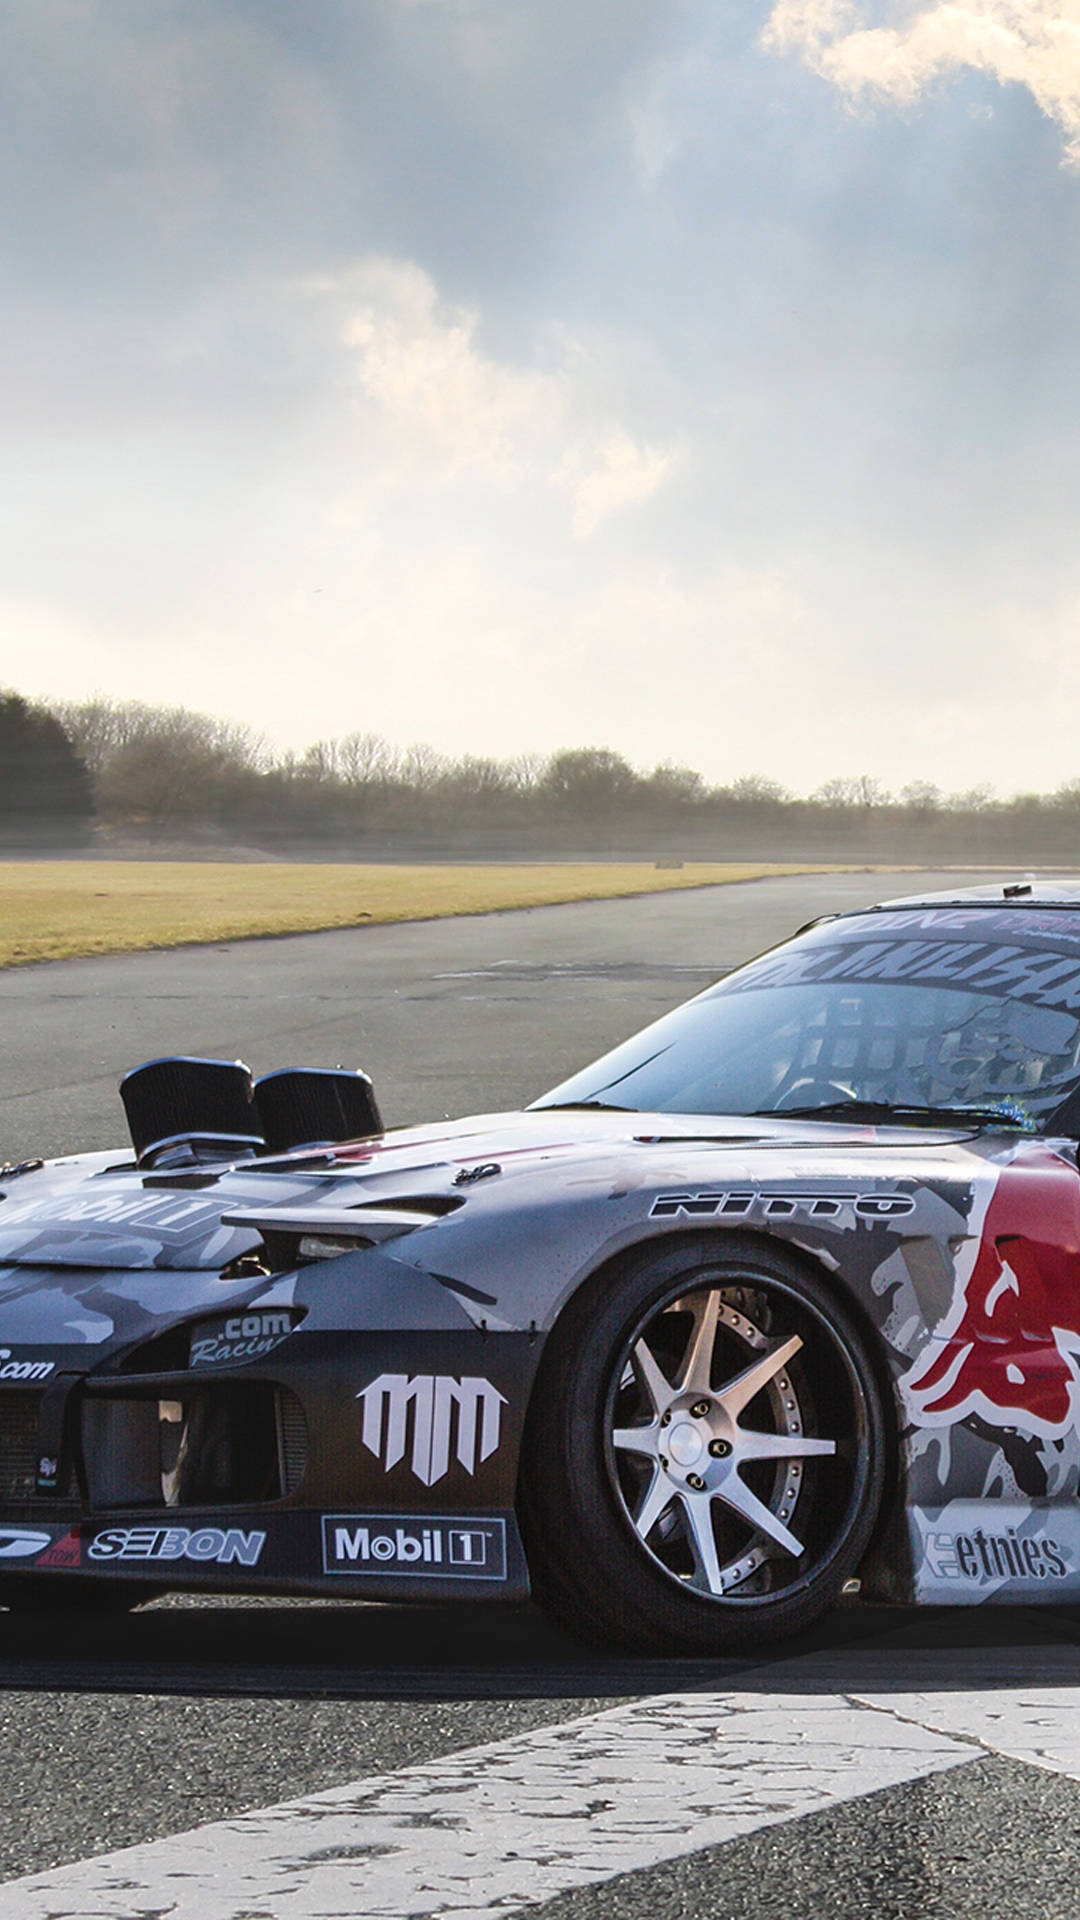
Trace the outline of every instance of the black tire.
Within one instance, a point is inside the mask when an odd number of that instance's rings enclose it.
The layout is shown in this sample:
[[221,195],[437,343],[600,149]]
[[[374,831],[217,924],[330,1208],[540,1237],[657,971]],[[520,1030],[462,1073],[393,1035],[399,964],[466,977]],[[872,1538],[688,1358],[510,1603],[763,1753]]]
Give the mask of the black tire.
[[825,1284],[783,1251],[743,1245],[733,1238],[642,1250],[616,1275],[600,1275],[574,1298],[549,1338],[525,1425],[519,1507],[534,1592],[548,1614],[578,1636],[633,1652],[718,1656],[801,1631],[834,1603],[864,1554],[880,1508],[886,1478],[887,1430],[873,1365],[854,1320]]
[[40,1576],[29,1574],[0,1578],[0,1606],[22,1616],[89,1618],[127,1612],[155,1597],[160,1589],[132,1581]]

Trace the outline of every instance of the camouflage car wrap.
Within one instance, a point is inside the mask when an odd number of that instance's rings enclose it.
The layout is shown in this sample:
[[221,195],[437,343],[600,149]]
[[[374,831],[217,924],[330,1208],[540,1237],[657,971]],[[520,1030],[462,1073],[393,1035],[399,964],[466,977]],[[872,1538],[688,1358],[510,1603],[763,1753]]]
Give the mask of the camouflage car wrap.
[[[1080,1354],[1080,1181],[1072,1142],[773,1122],[673,1123],[668,1117],[535,1113],[416,1130],[324,1155],[318,1168],[289,1162],[200,1173],[198,1189],[102,1154],[34,1170],[0,1186],[0,1391],[48,1400],[63,1390],[70,1445],[80,1447],[86,1511],[51,1524],[50,1503],[72,1498],[47,1435],[28,1500],[9,1501],[0,1558],[9,1566],[166,1574],[171,1584],[242,1583],[380,1593],[525,1592],[527,1579],[513,1515],[520,1433],[545,1336],[586,1276],[631,1249],[674,1237],[706,1250],[716,1234],[783,1243],[832,1279],[871,1326],[890,1384],[901,1451],[896,1513],[866,1577],[890,1597],[942,1603],[1074,1593],[1080,1588],[1078,1361]],[[303,1478],[264,1505],[149,1508],[114,1484],[95,1501],[94,1436],[107,1434],[102,1411],[145,1403],[148,1376],[157,1402],[182,1406],[192,1390],[265,1387],[291,1395],[305,1426]],[[383,1243],[331,1252],[289,1273],[244,1273],[264,1242],[260,1227],[228,1224],[243,1213],[302,1220],[310,1240],[395,1223]],[[451,1562],[444,1533],[495,1527],[476,1568]],[[365,1566],[348,1555],[363,1531],[395,1551]],[[438,1524],[425,1544],[419,1516]]]
[[707,1260],[714,1247],[779,1248],[847,1305],[881,1378],[893,1451],[885,1511],[859,1571],[865,1590],[898,1601],[965,1604],[1074,1598],[1080,1590],[1080,1191],[1075,1136],[978,1121],[930,1127],[773,1116],[573,1110],[554,1105],[287,1153],[149,1170],[126,1150],[0,1168],[0,1573],[377,1598],[525,1598],[530,1580],[516,1512],[522,1440],[545,1344],[582,1288],[653,1247]]

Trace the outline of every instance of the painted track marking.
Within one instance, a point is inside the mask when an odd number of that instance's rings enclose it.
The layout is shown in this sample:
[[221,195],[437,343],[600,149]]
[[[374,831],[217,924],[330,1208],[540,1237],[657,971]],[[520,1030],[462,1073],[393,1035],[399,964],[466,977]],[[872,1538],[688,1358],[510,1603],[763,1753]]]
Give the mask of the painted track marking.
[[965,1738],[1002,1757],[1018,1760],[1080,1781],[1080,1691],[1075,1687],[1043,1687],[1034,1685],[1012,1692],[977,1692],[858,1694],[858,1702],[951,1737]]
[[0,1920],[260,1920],[418,1920],[438,1914],[468,1920],[514,1911],[855,1799],[1000,1755],[1080,1780],[1080,1660],[1076,1648],[1057,1644],[1030,1651],[853,1649],[771,1665],[730,1691],[660,1695],[225,1820],[0,1885]]
[[278,1920],[403,1920],[403,1916],[452,1915],[461,1920],[519,1908],[885,1788],[971,1762],[972,1746],[832,1694],[805,1698],[734,1692],[664,1696],[464,1752],[0,1886],[0,1920],[128,1920],[154,1913],[175,1920],[231,1920],[256,1913]]

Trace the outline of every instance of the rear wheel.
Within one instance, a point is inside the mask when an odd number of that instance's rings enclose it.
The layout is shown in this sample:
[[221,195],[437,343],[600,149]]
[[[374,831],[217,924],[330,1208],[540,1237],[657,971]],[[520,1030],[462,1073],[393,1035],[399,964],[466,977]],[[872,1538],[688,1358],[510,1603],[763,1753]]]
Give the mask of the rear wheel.
[[695,1254],[686,1246],[640,1255],[618,1275],[589,1284],[573,1302],[549,1340],[527,1423],[521,1487],[522,1520],[536,1596],[554,1617],[578,1633],[635,1651],[717,1654],[801,1630],[834,1602],[865,1550],[882,1500],[887,1440],[880,1394],[864,1343],[850,1315],[819,1280],[783,1253],[731,1244]]

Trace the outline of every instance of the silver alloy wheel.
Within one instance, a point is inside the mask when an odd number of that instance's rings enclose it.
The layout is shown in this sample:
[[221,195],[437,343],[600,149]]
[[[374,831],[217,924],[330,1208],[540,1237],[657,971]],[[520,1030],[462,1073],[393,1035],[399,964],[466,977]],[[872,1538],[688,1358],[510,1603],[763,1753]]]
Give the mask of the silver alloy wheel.
[[668,1575],[705,1597],[747,1598],[788,1580],[807,1549],[799,1518],[808,1485],[803,1462],[837,1455],[837,1439],[807,1434],[807,1391],[792,1378],[792,1363],[805,1345],[799,1332],[777,1337],[760,1324],[770,1318],[758,1292],[714,1284],[701,1287],[653,1310],[631,1339],[610,1400],[608,1434],[610,1468],[621,1506],[640,1542]]

